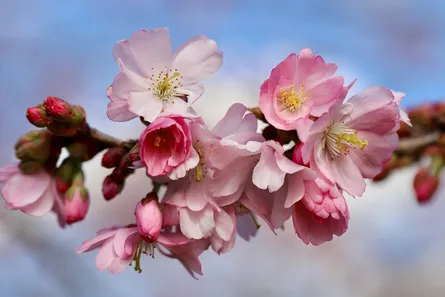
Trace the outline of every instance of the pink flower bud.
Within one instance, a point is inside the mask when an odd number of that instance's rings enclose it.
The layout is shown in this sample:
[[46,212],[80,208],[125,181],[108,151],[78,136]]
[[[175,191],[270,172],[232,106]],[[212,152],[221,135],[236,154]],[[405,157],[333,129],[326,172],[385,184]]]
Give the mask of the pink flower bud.
[[64,204],[64,208],[65,220],[67,224],[71,224],[80,221],[84,219],[88,211],[90,203],[89,199],[89,195],[87,189],[82,185],[73,184],[68,190],[65,195]]
[[41,106],[34,106],[36,107],[31,107],[27,109],[27,111],[26,116],[30,123],[37,127],[41,128],[46,127],[47,124],[49,119],[46,110]]
[[421,168],[417,173],[414,179],[413,184],[417,199],[419,203],[424,203],[430,201],[437,188],[439,184],[439,180],[437,176],[433,175],[429,170],[425,168]]
[[112,168],[117,167],[120,163],[122,159],[127,152],[125,148],[121,147],[114,147],[116,148],[111,148],[103,155],[102,160],[102,166],[106,168]]
[[67,118],[70,118],[72,114],[71,105],[62,99],[61,99],[57,97],[54,97],[50,96],[52,97],[47,97],[47,98],[43,103],[44,106],[48,112],[51,117],[53,117],[58,120],[63,120]]
[[159,235],[161,231],[163,223],[163,216],[161,211],[158,205],[156,193],[149,193],[147,197],[141,200],[136,207],[135,214],[138,227],[139,233],[146,241],[151,242],[155,241]]
[[124,184],[124,182],[117,182],[113,175],[108,175],[105,179],[103,183],[102,191],[103,195],[106,200],[110,200],[114,198],[122,191]]

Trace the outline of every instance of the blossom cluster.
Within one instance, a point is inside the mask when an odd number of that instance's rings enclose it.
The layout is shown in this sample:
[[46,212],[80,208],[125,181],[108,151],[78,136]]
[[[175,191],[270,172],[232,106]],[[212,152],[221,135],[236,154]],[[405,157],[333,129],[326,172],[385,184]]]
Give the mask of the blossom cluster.
[[[365,192],[365,179],[376,177],[397,147],[400,121],[410,121],[399,105],[404,94],[382,87],[372,87],[352,96],[348,94],[354,82],[346,84],[343,77],[336,74],[337,65],[328,63],[308,49],[290,55],[275,67],[259,89],[259,108],[248,108],[240,103],[232,105],[221,120],[211,129],[191,106],[204,92],[202,81],[218,71],[222,64],[223,54],[218,50],[216,42],[203,35],[196,36],[172,51],[168,28],[136,31],[128,40],[119,41],[112,50],[120,71],[106,92],[109,99],[107,114],[110,120],[122,123],[139,117],[146,126],[139,139],[121,142],[99,133],[87,126],[83,109],[51,96],[41,105],[27,109],[27,117],[35,126],[48,128],[24,136],[16,146],[16,154],[21,163],[0,168],[0,182],[4,184],[1,193],[8,208],[39,217],[54,210],[62,226],[83,220],[89,208],[89,195],[83,183],[82,163],[105,149],[101,165],[114,171],[103,180],[104,199],[111,200],[123,191],[126,178],[136,170],[144,170],[154,186],[135,207],[135,218],[125,226],[112,226],[98,231],[95,237],[83,243],[77,253],[99,249],[96,260],[97,269],[118,273],[134,263],[134,269],[141,272],[140,261],[142,253],[154,256],[155,250],[165,256],[179,260],[191,275],[203,274],[198,255],[210,248],[219,255],[231,251],[238,235],[248,241],[256,234],[261,220],[274,232],[291,219],[296,235],[306,244],[319,245],[343,234],[347,229],[350,215],[344,193],[357,198]],[[60,166],[56,166],[61,147],[67,147],[70,155]],[[263,122],[267,128],[259,129],[258,122]],[[160,195],[159,188],[165,188],[165,195]]]

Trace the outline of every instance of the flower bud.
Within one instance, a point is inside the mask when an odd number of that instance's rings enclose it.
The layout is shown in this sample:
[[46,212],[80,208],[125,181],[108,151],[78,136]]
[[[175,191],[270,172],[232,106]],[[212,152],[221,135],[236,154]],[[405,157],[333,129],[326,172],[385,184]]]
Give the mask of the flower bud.
[[123,158],[127,152],[126,148],[120,147],[114,147],[116,148],[111,148],[103,155],[102,160],[102,166],[106,168],[113,168],[118,166]]
[[57,168],[56,173],[56,186],[58,191],[62,193],[64,193],[71,187],[73,180],[74,176],[81,170],[81,164],[79,160],[75,159],[76,158],[69,157],[64,160],[61,165]]
[[57,97],[49,96],[51,97],[47,97],[43,104],[48,113],[53,119],[64,122],[70,121],[70,120],[72,116],[72,109],[71,104]]
[[116,180],[113,174],[108,176],[104,179],[102,190],[103,195],[106,200],[110,200],[116,197],[122,190],[124,186],[125,181],[120,182]]
[[163,216],[161,211],[158,205],[156,192],[155,194],[154,192],[149,194],[137,204],[135,212],[139,233],[146,241],[151,242],[155,241],[159,235],[161,231],[163,223]]
[[439,184],[439,178],[431,173],[427,168],[421,168],[417,173],[414,179],[413,184],[417,199],[419,203],[424,203],[430,201],[437,188]]
[[79,130],[83,130],[86,126],[86,114],[83,108],[76,105],[72,105],[65,101],[59,98],[55,97],[49,97],[44,101],[43,105],[48,113],[49,119],[46,126],[50,131],[59,136],[63,136],[67,137],[75,135]]
[[83,183],[83,174],[80,172],[74,177],[72,186],[68,190],[65,194],[64,204],[64,208],[65,220],[67,224],[71,224],[80,221],[84,219],[88,211],[90,203],[88,191],[85,187]]
[[38,105],[40,106],[31,107],[27,109],[26,116],[30,123],[37,127],[41,128],[46,127],[47,124],[49,119],[47,113],[45,109],[42,105]]
[[16,157],[21,160],[29,160],[38,161],[43,163],[47,160],[50,154],[51,146],[51,133],[46,130],[35,130],[27,133],[16,142],[15,147]]

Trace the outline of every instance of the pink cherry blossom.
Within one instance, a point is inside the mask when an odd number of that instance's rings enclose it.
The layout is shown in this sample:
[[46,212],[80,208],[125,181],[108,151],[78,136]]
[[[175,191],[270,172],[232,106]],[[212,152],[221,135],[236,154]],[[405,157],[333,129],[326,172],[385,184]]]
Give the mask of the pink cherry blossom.
[[168,116],[163,116],[159,117],[148,126],[140,136],[139,144],[140,146],[139,150],[141,160],[147,168],[147,174],[153,177],[168,174],[170,178],[175,179],[184,177],[187,171],[197,166],[199,161],[199,156],[197,152],[192,146],[192,138],[189,126],[188,120],[180,116],[172,115]]
[[262,143],[261,155],[257,155],[257,161],[252,160],[254,167],[250,174],[250,178],[244,181],[244,186],[243,195],[240,201],[243,205],[261,217],[268,223],[272,230],[280,228],[285,221],[291,217],[291,207],[300,200],[302,199],[305,192],[305,181],[310,181],[316,178],[315,172],[307,167],[295,163],[284,156],[284,148],[278,143],[273,140]]
[[336,186],[326,183],[319,178],[314,181],[305,181],[306,192],[302,199],[292,207],[292,217],[295,231],[305,244],[319,245],[327,241],[331,241],[334,235],[340,236],[347,230],[349,217],[348,207],[345,199]]
[[[239,155],[244,153],[249,154],[249,149],[252,143],[258,140],[263,140],[262,136],[256,132],[257,128],[257,121],[253,114],[246,113],[247,108],[240,104],[235,104],[229,110],[223,119],[211,131],[203,125],[195,122],[190,124],[193,146],[200,158],[199,164],[193,169],[188,171],[186,177],[170,183],[164,201],[168,204],[179,207],[179,214],[181,230],[187,237],[195,239],[207,238],[212,235],[216,227],[216,216],[215,211],[220,212],[222,207],[235,203],[241,195],[242,189],[242,179],[226,186],[219,179],[217,184],[213,184],[219,166],[223,166],[225,162],[232,161]],[[238,167],[232,168],[232,172],[237,172]],[[224,240],[229,241],[228,237],[221,236]],[[225,178],[228,173],[223,173]]]
[[409,126],[411,127],[412,126],[411,122],[407,113],[400,105],[401,101],[406,95],[405,93],[399,92],[392,90],[393,96],[394,96],[394,100],[397,104],[399,107],[400,116],[400,120],[404,122]]
[[222,63],[222,52],[218,51],[216,42],[202,35],[189,39],[172,53],[171,43],[168,28],[150,30],[142,30],[135,33],[127,40],[120,40],[113,49],[113,54],[121,70],[114,80],[109,93],[110,102],[108,115],[112,121],[124,121],[140,115],[147,121],[151,122],[160,114],[165,111],[185,112],[190,105],[202,95],[204,87],[200,81],[210,76],[218,70]]
[[304,143],[301,149],[303,161],[318,173],[320,178],[324,178],[336,184],[353,196],[362,196],[366,186],[364,178],[371,178],[378,174],[383,166],[391,157],[398,144],[398,137],[396,133],[399,126],[399,109],[390,90],[382,87],[372,87],[354,96],[342,104],[338,103],[314,122],[308,120],[300,121],[297,129],[299,137]]
[[344,93],[344,78],[341,76],[333,76],[337,69],[335,64],[325,63],[322,57],[314,55],[310,49],[302,49],[298,55],[294,54],[290,55],[273,69],[269,78],[262,84],[261,89],[259,105],[266,118],[269,123],[278,129],[285,130],[292,130],[296,128],[296,120],[310,116],[320,116],[330,108],[337,100],[341,100]]
[[[50,175],[43,169],[33,174],[26,174],[22,173],[16,164],[0,167],[0,183],[4,184],[1,190],[1,194],[6,203],[6,208],[13,210],[19,210],[29,215],[36,216],[42,216],[56,208],[56,213],[63,218],[63,205],[61,209],[59,204],[63,201],[61,194],[57,192],[55,178]],[[63,219],[58,218],[62,226],[64,225]]]
[[154,248],[157,243],[167,249],[174,246],[184,245],[190,241],[179,233],[173,233],[168,230],[160,233],[155,243],[151,243],[143,240],[138,231],[137,225],[130,225],[126,227],[114,227],[102,230],[98,232],[95,238],[86,241],[78,248],[77,253],[83,253],[91,251],[95,249],[100,248],[96,258],[96,267],[100,270],[108,269],[109,272],[115,274],[122,272],[133,261],[135,261],[135,270],[141,273],[140,263],[140,259],[143,252],[154,256]]

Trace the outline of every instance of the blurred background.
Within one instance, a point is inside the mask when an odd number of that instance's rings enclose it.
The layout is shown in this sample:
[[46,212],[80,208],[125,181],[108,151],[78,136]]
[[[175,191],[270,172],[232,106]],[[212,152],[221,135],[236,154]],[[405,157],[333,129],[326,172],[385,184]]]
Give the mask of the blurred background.
[[[17,138],[31,128],[25,118],[26,107],[39,103],[50,94],[84,106],[91,125],[105,132],[124,139],[138,136],[143,127],[137,120],[120,124],[109,121],[105,114],[108,100],[104,92],[118,71],[110,50],[117,40],[129,38],[132,33],[143,28],[169,27],[174,47],[196,34],[203,33],[216,40],[224,54],[224,63],[220,71],[206,82],[206,94],[194,105],[212,127],[233,102],[243,102],[251,107],[257,104],[260,83],[269,76],[270,70],[290,53],[308,47],[328,61],[339,64],[339,72],[349,81],[358,78],[353,93],[374,85],[383,85],[406,93],[405,107],[443,98],[445,94],[445,1],[385,0],[313,0],[309,1],[287,0],[262,1],[238,0],[107,0],[52,1],[48,0],[0,0],[0,165],[14,160],[12,147]],[[100,156],[87,164],[87,176],[93,205],[86,220],[61,231],[53,214],[36,220],[18,212],[0,211],[0,297],[165,296],[202,296],[229,297],[246,296],[376,297],[445,296],[445,226],[443,222],[445,201],[439,193],[431,205],[417,206],[411,184],[416,168],[407,168],[379,184],[370,184],[365,195],[357,200],[349,199],[351,212],[350,228],[345,235],[320,247],[305,246],[289,228],[277,237],[264,227],[250,243],[239,240],[231,253],[220,257],[209,251],[201,257],[204,275],[199,281],[193,280],[178,262],[159,256],[154,259],[145,256],[142,275],[128,269],[118,276],[95,270],[95,252],[79,256],[74,252],[84,239],[92,237],[99,228],[119,223],[126,224],[133,219],[134,205],[151,186],[142,173],[131,177],[123,194],[108,204],[101,196],[101,184],[108,171],[99,167]]]

